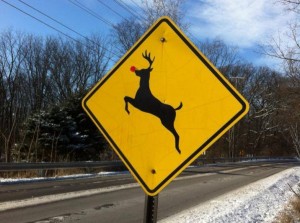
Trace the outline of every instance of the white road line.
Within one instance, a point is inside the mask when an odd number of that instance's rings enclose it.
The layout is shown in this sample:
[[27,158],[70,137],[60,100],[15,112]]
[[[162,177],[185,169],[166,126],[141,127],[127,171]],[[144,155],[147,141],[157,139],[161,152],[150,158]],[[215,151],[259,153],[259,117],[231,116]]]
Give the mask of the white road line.
[[58,201],[70,199],[87,196],[115,191],[120,190],[131,188],[134,188],[140,186],[136,183],[132,183],[130,184],[123,185],[117,186],[113,186],[111,187],[94,189],[83,191],[71,192],[59,194],[42,196],[38,197],[20,200],[15,201],[11,201],[0,203],[0,211],[5,211],[11,209],[21,208],[40,204],[44,204],[53,202]]

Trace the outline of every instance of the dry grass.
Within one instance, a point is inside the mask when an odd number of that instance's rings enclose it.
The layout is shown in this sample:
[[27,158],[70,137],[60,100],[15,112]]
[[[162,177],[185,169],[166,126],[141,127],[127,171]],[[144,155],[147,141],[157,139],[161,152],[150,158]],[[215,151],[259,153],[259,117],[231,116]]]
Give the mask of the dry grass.
[[279,213],[281,214],[277,217],[276,218],[274,222],[275,223],[294,223],[293,217],[288,213],[281,212],[283,213]]
[[294,196],[291,201],[285,209],[281,212],[279,214],[276,218],[274,222],[279,223],[299,223],[300,221],[300,191],[299,193],[300,185],[298,191],[298,192],[293,191],[295,195]]
[[300,221],[300,197],[296,197],[291,203],[291,205],[293,209],[295,216],[298,221]]
[[0,178],[26,178],[37,177],[37,171],[18,171],[20,172],[15,171],[13,172],[0,172]]
[[76,174],[95,173],[99,173],[97,172],[103,171],[103,169],[97,168],[93,169],[89,168],[74,168],[72,169],[68,169],[48,170],[32,170],[24,171],[4,172],[0,172],[0,178],[24,178],[43,177],[52,177],[70,175]]

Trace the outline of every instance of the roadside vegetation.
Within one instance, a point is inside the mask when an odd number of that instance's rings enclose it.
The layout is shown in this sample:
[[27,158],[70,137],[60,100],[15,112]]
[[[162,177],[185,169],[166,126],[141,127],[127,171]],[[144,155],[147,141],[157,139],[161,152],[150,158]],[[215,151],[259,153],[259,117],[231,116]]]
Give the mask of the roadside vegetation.
[[300,183],[298,186],[298,190],[296,191],[291,188],[291,190],[294,194],[289,204],[288,203],[284,210],[279,213],[275,221],[281,223],[295,223],[300,222]]

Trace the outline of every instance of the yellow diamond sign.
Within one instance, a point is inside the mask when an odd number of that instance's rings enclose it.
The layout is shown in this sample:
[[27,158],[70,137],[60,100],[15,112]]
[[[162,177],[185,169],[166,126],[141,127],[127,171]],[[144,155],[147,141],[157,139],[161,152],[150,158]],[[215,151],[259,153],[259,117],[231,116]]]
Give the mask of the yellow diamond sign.
[[115,66],[86,96],[83,100],[83,106],[85,110],[147,194],[153,196],[157,194],[192,162],[246,114],[249,106],[247,102],[222,75],[189,40],[169,18],[163,17],[153,25]]

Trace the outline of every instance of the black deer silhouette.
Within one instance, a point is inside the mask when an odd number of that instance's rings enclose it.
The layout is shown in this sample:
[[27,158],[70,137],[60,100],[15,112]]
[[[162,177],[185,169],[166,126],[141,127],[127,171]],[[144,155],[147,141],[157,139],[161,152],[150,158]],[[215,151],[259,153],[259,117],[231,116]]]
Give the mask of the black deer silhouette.
[[155,57],[151,60],[150,52],[148,55],[146,50],[142,55],[149,63],[149,68],[137,70],[133,65],[130,69],[133,72],[140,78],[140,85],[136,93],[135,98],[133,98],[126,96],[124,97],[125,103],[125,109],[128,114],[130,114],[128,107],[128,102],[136,108],[144,112],[149,113],[159,118],[163,126],[167,129],[174,135],[175,139],[175,147],[179,154],[181,153],[179,146],[179,136],[174,127],[174,123],[176,116],[176,110],[182,109],[182,101],[180,104],[175,110],[172,106],[163,103],[156,98],[152,93],[149,86],[150,73],[153,69],[151,66],[154,61]]

